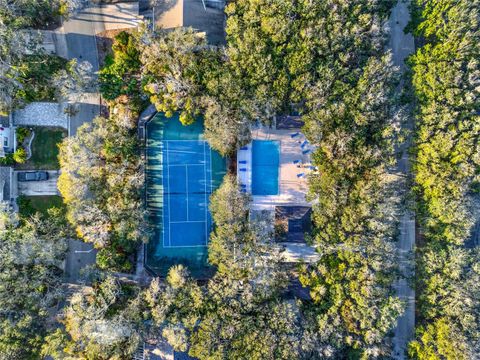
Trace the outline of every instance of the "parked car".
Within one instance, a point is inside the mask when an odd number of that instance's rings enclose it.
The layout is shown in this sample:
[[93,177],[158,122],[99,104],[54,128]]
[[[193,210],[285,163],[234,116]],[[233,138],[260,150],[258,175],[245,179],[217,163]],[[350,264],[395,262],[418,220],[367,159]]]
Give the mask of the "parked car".
[[48,180],[49,176],[48,177],[48,172],[44,171],[26,171],[24,172],[18,172],[17,177],[18,177],[18,181],[43,181]]

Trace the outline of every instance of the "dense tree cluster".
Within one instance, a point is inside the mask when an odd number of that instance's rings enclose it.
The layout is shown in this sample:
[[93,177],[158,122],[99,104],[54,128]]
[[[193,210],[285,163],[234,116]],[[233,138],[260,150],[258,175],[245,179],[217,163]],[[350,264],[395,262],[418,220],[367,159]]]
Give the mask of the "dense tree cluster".
[[117,114],[112,114],[109,119],[98,117],[92,123],[84,124],[74,136],[66,138],[60,146],[59,160],[62,172],[59,178],[58,186],[68,210],[67,218],[74,226],[79,237],[94,244],[100,251],[96,258],[102,268],[117,268],[130,271],[130,262],[125,259],[135,248],[139,241],[145,241],[149,233],[141,195],[144,178],[134,123],[128,112],[123,115],[117,108]]
[[57,305],[62,298],[61,286],[63,273],[62,264],[66,250],[65,233],[62,225],[56,222],[57,215],[53,209],[48,219],[36,216],[20,222],[10,213],[3,210],[0,214],[0,360],[39,358],[40,349],[51,315],[51,308]]
[[318,264],[304,269],[301,279],[304,284],[310,286],[313,300],[312,306],[306,305],[317,333],[317,356],[375,356],[388,353],[386,336],[401,311],[399,300],[392,296],[395,257],[393,243],[394,238],[396,203],[389,168],[393,163],[392,143],[400,115],[396,109],[394,91],[396,76],[389,55],[383,53],[386,35],[383,29],[392,2],[378,1],[335,1],[282,3],[267,1],[245,1],[232,2],[227,9],[227,55],[243,87],[254,94],[265,107],[262,113],[288,111],[293,103],[303,114],[307,138],[318,147],[313,156],[313,162],[319,173],[310,177],[310,198],[315,203],[313,217],[315,228],[312,238],[322,255]]
[[[249,238],[237,226],[238,222],[225,211],[235,201],[236,213],[248,216],[248,199],[240,192],[232,177],[226,177],[224,183],[214,196],[212,207],[213,216],[218,220],[223,219],[216,228],[217,239],[210,246],[216,249],[213,262],[219,265],[219,270],[214,277],[200,284],[190,276],[188,269],[182,266],[173,266],[164,281],[154,279],[146,290],[122,283],[110,276],[94,281],[92,288],[86,288],[73,296],[66,310],[63,321],[64,327],[49,334],[43,348],[43,354],[60,359],[68,355],[104,359],[122,359],[131,356],[142,341],[168,341],[175,350],[185,352],[199,359],[289,359],[310,358],[307,352],[311,350],[303,339],[306,332],[300,307],[293,301],[286,301],[281,296],[286,284],[286,277],[274,252],[266,252],[266,235],[259,232],[264,226],[252,227]],[[235,243],[236,250],[231,250],[234,246],[219,239],[227,233],[238,237]],[[236,252],[230,259],[232,266],[227,266],[228,258],[218,255]],[[253,252],[257,256],[254,262]]]
[[415,35],[422,38],[425,44],[410,59],[413,76],[412,80],[418,103],[415,156],[415,181],[419,202],[418,211],[423,233],[417,275],[419,312],[421,317],[417,340],[410,345],[410,356],[420,359],[445,358],[465,359],[474,358],[479,352],[480,312],[478,282],[478,254],[464,248],[464,242],[468,239],[474,221],[478,220],[472,211],[472,198],[476,197],[480,160],[480,116],[478,110],[480,106],[479,88],[480,56],[479,1],[434,1],[418,0],[414,2],[412,28]]
[[140,60],[140,54],[138,40],[138,32],[129,33],[124,31],[116,35],[112,47],[113,53],[108,55],[105,60],[105,65],[100,72],[100,90],[104,99],[111,101],[115,100],[120,96],[124,96],[128,97],[130,103],[139,103],[141,94],[140,78],[139,74],[141,65]]
[[85,287],[74,294],[69,301],[62,320],[64,327],[52,331],[46,338],[42,348],[42,356],[51,356],[55,359],[75,358],[94,359],[125,359],[132,358],[146,333],[143,315],[142,298],[138,287],[122,283],[110,275],[102,279],[97,279],[91,287]]
[[[339,354],[374,356],[386,353],[386,337],[401,309],[399,301],[392,296],[391,284],[395,274],[393,245],[396,207],[393,179],[388,174],[390,165],[394,164],[392,144],[399,118],[394,91],[397,79],[389,55],[384,53],[386,34],[384,30],[386,18],[394,1],[309,1],[285,2],[240,0],[227,5],[227,44],[225,49],[212,48],[191,31],[180,31],[159,35],[151,39],[143,53],[142,61],[147,91],[158,109],[169,112],[184,111],[183,122],[188,123],[199,113],[205,113],[206,136],[213,147],[226,154],[248,139],[248,129],[256,119],[268,123],[275,114],[296,110],[302,112],[307,138],[318,147],[312,158],[319,171],[310,178],[310,196],[314,204],[315,231],[312,237],[322,255],[320,262],[312,267],[303,269],[302,282],[312,288],[313,304],[306,306],[317,335],[318,356],[335,356]],[[237,259],[254,239],[241,206],[243,199],[229,198],[229,211],[215,222],[222,224],[211,236],[210,259],[221,271],[237,267],[228,258]],[[230,194],[224,187],[211,199],[213,204]],[[238,247],[237,241],[243,241],[243,248]]]
[[191,29],[180,29],[175,31],[157,34],[147,40],[147,44],[142,50],[141,60],[144,89],[157,109],[164,112],[169,116],[176,111],[180,111],[180,120],[185,124],[193,123],[197,115],[204,114],[205,136],[212,146],[223,155],[230,154],[243,144],[249,141],[250,135],[249,126],[259,115],[254,106],[255,100],[239,85],[237,76],[230,70],[231,67],[222,49],[206,45],[205,39]]
[[0,3],[0,22],[10,27],[18,29],[23,28],[32,28],[36,29],[47,28],[53,25],[58,24],[60,19],[69,16],[69,11],[75,8],[73,4],[76,0],[15,0],[11,1],[7,0],[2,0]]
[[54,55],[46,55],[37,47],[41,40],[39,35],[26,29],[43,27],[58,21],[61,17],[67,16],[70,11],[66,1],[26,0],[7,1],[3,0],[0,4],[0,113],[7,113],[12,109],[33,101],[55,101],[55,88],[52,80],[55,73],[64,68],[66,61]]

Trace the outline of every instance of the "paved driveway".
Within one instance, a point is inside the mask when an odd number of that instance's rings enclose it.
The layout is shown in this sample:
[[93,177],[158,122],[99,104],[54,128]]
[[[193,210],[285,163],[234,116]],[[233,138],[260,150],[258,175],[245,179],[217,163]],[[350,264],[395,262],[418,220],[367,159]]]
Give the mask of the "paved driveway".
[[82,270],[91,265],[95,264],[96,260],[96,255],[97,251],[93,248],[92,244],[82,242],[82,241],[70,239],[68,242],[68,251],[66,256],[65,269],[65,273],[66,281],[70,283],[82,283],[84,279],[82,275]]
[[[63,24],[61,28],[57,30],[57,41],[59,36],[64,38],[56,42],[63,45],[57,47],[57,52],[61,57],[66,55],[68,59],[78,59],[79,62],[83,61],[87,61],[91,63],[94,71],[99,71],[99,64],[98,53],[95,35],[101,32],[112,29],[136,27],[139,23],[138,10],[138,3],[121,3],[110,5],[93,5],[80,11]],[[92,121],[96,116],[100,115],[100,111],[101,107],[99,94],[87,94],[84,100],[78,103],[78,111],[75,115],[71,116],[68,128],[70,136],[75,135],[78,129],[83,123]]]
[[[35,181],[25,182],[17,181],[18,185],[18,194],[20,195],[35,196],[60,195],[57,186],[58,175],[59,175],[58,171],[48,171],[49,177],[48,181]],[[17,179],[17,171],[14,174],[15,179]]]

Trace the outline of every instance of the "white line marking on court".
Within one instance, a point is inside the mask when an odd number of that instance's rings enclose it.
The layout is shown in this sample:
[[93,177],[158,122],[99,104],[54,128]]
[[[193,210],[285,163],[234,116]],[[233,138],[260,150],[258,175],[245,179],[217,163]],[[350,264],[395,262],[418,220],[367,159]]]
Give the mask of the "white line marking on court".
[[[168,196],[168,200],[169,210],[168,208],[169,215],[169,219],[168,217],[169,222],[168,231],[169,231],[168,236],[169,247],[171,244],[171,229],[170,225],[171,213],[171,204],[170,200],[171,198],[172,197]],[[166,153],[167,165],[168,179],[167,177],[168,183],[168,191],[170,191],[170,181],[169,166],[168,141],[167,143],[167,151]]]
[[192,223],[203,223],[206,221],[202,220],[204,221],[171,221],[168,223],[173,224],[177,224]]
[[187,205],[186,209],[187,213],[187,222],[189,219],[189,198],[188,193],[189,195],[188,186],[188,167],[189,166],[185,165],[185,170],[186,174],[185,178],[186,188],[186,201]]
[[207,199],[207,180],[206,161],[206,153],[205,148],[206,142],[203,143],[204,157],[204,171],[205,191],[204,199],[205,203],[204,202],[205,209],[205,245],[207,244],[208,240],[208,218]]
[[193,248],[198,247],[206,247],[206,245],[182,245],[180,246],[166,246],[163,248],[190,248],[195,247]]

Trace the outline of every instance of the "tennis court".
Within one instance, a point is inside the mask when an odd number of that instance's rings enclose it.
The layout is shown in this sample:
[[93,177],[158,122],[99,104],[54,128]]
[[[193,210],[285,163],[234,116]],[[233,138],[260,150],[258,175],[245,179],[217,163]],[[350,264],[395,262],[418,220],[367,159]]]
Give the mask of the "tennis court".
[[172,118],[167,118],[159,112],[147,125],[146,160],[146,202],[154,227],[154,234],[146,248],[146,266],[160,276],[165,276],[172,265],[182,264],[188,267],[193,275],[201,278],[207,277],[211,269],[208,265],[208,241],[212,226],[212,221],[208,206],[211,193],[220,185],[226,172],[226,161],[217,152],[212,150],[203,137],[203,122],[200,117],[193,125],[184,126],[179,122],[177,113]]
[[211,169],[211,151],[206,141],[192,140],[170,140],[164,142],[164,149],[163,153],[166,176],[163,177],[164,200],[163,223],[163,247],[207,246],[211,222],[208,207],[208,200],[212,190]]

